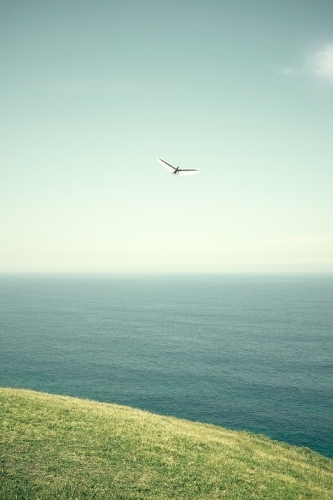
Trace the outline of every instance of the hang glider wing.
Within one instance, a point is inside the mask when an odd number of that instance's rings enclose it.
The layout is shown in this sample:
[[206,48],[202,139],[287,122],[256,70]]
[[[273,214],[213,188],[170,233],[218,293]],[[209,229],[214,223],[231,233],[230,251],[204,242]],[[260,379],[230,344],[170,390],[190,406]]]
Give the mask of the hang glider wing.
[[163,160],[159,158],[157,158],[157,161],[170,172],[173,173],[175,172],[176,168],[172,166]]
[[182,169],[176,168],[160,158],[157,158],[157,161],[171,173],[178,176],[184,176],[196,174],[200,172],[200,169]]
[[200,169],[179,169],[176,175],[183,176],[191,175],[196,174],[200,172]]

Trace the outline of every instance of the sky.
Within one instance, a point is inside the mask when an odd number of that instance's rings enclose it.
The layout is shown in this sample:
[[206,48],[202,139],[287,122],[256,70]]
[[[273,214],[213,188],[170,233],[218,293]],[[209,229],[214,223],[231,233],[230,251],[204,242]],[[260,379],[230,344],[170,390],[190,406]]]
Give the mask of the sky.
[[[87,272],[91,273],[136,272],[282,272],[333,273],[333,0],[202,0],[93,0],[15,0],[0,0],[0,272]],[[181,168],[200,168],[201,174],[188,177],[172,176],[157,163],[157,156]]]

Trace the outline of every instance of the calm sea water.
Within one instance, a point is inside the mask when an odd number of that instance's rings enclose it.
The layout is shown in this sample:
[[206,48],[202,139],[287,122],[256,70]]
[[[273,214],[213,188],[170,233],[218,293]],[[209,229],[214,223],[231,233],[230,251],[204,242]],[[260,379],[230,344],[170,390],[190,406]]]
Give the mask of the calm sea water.
[[248,430],[301,446],[307,446],[333,459],[333,276],[164,275],[154,276],[137,275],[79,276],[17,276],[1,275],[0,283],[0,385],[26,388],[129,405],[157,413],[217,424],[228,428]]

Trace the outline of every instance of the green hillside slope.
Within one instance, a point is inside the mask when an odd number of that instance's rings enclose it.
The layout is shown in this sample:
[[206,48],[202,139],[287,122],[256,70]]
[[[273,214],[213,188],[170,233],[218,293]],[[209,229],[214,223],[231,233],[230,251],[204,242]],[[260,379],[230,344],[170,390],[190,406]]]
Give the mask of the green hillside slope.
[[333,461],[307,449],[294,447],[245,432],[230,431],[223,428],[155,415],[131,408],[23,390],[0,389],[1,452],[1,471],[0,498],[29,500],[46,499],[127,499],[210,499],[321,499],[333,499]]

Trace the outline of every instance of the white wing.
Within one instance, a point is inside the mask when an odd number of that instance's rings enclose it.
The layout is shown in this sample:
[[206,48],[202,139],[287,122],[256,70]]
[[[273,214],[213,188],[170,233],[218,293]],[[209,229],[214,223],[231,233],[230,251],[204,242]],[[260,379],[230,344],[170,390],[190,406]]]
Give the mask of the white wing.
[[157,161],[170,172],[173,173],[175,172],[176,168],[172,166],[163,160],[159,158],[157,158]]
[[160,158],[157,158],[157,161],[170,172],[177,175],[178,176],[186,176],[196,174],[200,172],[200,169],[181,169],[177,168],[177,169],[165,161]]
[[176,174],[176,175],[180,176],[184,176],[196,174],[200,172],[200,169],[179,169]]

